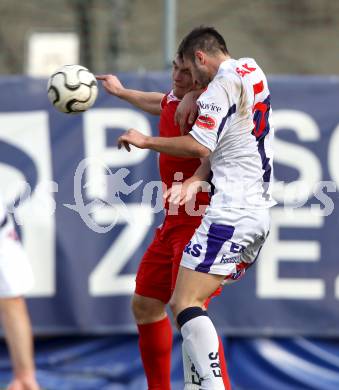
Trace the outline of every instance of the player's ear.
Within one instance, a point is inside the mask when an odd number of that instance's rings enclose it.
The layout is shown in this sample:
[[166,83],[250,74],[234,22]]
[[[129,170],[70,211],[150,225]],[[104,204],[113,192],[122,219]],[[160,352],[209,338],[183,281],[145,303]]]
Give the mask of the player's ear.
[[204,65],[205,63],[205,56],[203,52],[199,50],[195,52],[195,59],[197,64],[200,65]]

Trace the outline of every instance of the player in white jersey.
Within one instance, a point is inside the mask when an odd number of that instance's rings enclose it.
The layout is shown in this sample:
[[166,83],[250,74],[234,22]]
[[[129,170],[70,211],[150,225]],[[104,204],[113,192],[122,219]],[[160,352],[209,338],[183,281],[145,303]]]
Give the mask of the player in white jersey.
[[221,64],[214,79],[209,83],[207,90],[198,98],[199,115],[190,133],[197,141],[211,150],[210,161],[213,175],[212,182],[215,188],[215,192],[211,200],[211,207],[215,209],[222,208],[266,208],[272,206],[270,183],[272,175],[272,151],[271,140],[273,133],[269,126],[270,106],[270,96],[265,75],[253,59],[245,58],[239,60],[229,59]]
[[[236,60],[230,58],[221,63],[215,76],[204,93],[198,98],[199,115],[190,133],[198,142],[211,150],[210,161],[214,193],[202,224],[188,246],[201,245],[201,257],[191,257],[189,246],[184,253],[181,265],[204,272],[225,275],[225,264],[230,271],[225,276],[229,279],[238,279],[255,259],[267,235],[269,223],[269,215],[266,209],[274,205],[271,193],[272,188],[272,160],[273,156],[272,141],[274,134],[269,122],[271,113],[270,104],[270,94],[264,73],[253,59],[247,58]],[[208,246],[208,241],[210,233],[225,238]],[[225,105],[225,94],[228,99]]]
[[6,212],[0,198],[0,309],[1,323],[3,327],[6,341],[9,350],[13,368],[14,378],[7,390],[39,390],[39,386],[36,381],[35,376],[35,369],[33,355],[33,347],[31,326],[27,309],[23,295],[27,293],[31,288],[33,284],[33,273],[28,259],[17,237],[12,219]]
[[206,179],[211,171],[214,194],[199,227],[184,250],[176,286],[170,304],[182,334],[185,347],[202,380],[201,389],[215,390],[224,389],[220,376],[217,335],[213,323],[202,309],[203,301],[225,280],[237,280],[256,259],[268,234],[269,226],[269,209],[274,203],[271,197],[272,165],[272,144],[273,131],[270,127],[269,120],[271,110],[269,92],[265,75],[253,59],[234,60],[230,57],[224,39],[213,27],[199,27],[186,36],[179,47],[179,53],[185,65],[191,70],[193,79],[202,85],[209,84],[207,90],[198,98],[199,114],[190,133],[182,137],[167,139],[156,137],[146,137],[134,129],[128,130],[119,140],[119,146],[123,145],[129,150],[129,144],[178,156],[209,156],[210,167],[199,167],[193,178],[183,185],[183,199],[189,182]]

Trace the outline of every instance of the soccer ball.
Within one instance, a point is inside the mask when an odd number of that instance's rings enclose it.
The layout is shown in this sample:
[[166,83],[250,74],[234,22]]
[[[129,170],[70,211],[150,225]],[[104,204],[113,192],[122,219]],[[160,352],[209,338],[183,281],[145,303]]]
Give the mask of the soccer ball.
[[49,99],[56,109],[64,113],[77,113],[85,111],[93,105],[97,97],[98,92],[97,81],[94,75],[86,68],[80,65],[65,65],[55,71],[49,78],[47,90]]

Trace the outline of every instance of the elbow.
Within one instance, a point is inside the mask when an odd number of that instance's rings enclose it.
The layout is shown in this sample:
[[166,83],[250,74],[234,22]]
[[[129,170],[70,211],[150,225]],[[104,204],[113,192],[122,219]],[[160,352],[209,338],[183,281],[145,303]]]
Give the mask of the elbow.
[[189,134],[186,136],[185,136],[188,140],[189,147],[190,151],[190,155],[193,157],[200,158],[205,158],[210,156],[211,152],[211,150],[195,139]]
[[198,148],[197,153],[197,157],[201,158],[205,158],[209,157],[211,153],[210,149],[209,149],[206,147],[202,145]]

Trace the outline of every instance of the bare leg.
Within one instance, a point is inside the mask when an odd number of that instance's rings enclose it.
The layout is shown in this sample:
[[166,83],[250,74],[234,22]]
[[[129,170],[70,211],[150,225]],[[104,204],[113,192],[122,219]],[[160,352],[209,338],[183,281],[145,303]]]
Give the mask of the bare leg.
[[180,266],[175,288],[170,303],[171,308],[175,317],[183,310],[189,307],[195,306],[198,307],[205,308],[205,302],[216,290],[221,284],[225,277],[221,275],[215,275],[199,272]]
[[39,386],[36,381],[35,376],[35,368],[33,356],[33,340],[31,326],[25,300],[21,297],[17,297],[13,298],[0,298],[0,312],[5,335],[6,342],[8,347],[13,367],[14,379],[7,389],[9,390],[40,390]]
[[197,371],[201,380],[200,389],[209,390],[225,390],[220,367],[219,352],[219,342],[217,333],[211,321],[203,309],[204,304],[207,298],[215,291],[225,277],[218,275],[205,274],[185,268],[181,266],[179,272],[175,289],[170,302],[171,308],[179,326],[183,337],[183,345]]

